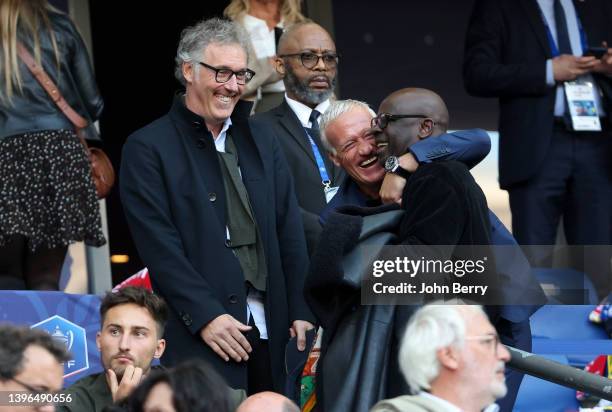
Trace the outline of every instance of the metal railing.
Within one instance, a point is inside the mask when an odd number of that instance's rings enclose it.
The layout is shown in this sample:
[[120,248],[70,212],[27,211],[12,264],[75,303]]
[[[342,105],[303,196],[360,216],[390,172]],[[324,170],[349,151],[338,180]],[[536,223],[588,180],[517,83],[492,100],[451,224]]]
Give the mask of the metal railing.
[[599,375],[594,374],[566,365],[561,364],[537,355],[508,346],[506,346],[511,355],[511,359],[507,365],[522,372],[563,386],[582,391],[612,402],[612,380]]

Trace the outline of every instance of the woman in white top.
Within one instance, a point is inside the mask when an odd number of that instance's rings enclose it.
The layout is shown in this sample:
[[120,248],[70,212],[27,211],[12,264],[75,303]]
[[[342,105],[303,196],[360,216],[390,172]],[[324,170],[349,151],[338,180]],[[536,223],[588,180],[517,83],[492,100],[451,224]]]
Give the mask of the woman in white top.
[[282,81],[272,63],[272,59],[276,53],[277,42],[283,29],[293,24],[307,20],[301,12],[301,0],[232,0],[223,12],[225,16],[238,23],[248,32],[251,42],[250,58],[249,67],[256,72],[255,77],[246,85],[243,99],[255,102],[254,112],[260,112],[266,111],[279,105],[282,101],[285,89]]

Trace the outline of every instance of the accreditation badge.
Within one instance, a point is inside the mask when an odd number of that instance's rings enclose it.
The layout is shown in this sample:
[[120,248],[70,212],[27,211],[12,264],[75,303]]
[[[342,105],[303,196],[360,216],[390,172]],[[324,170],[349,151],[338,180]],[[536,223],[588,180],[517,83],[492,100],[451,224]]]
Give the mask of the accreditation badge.
[[336,194],[339,188],[338,186],[333,187],[329,186],[325,187],[324,186],[324,191],[327,204],[328,203],[331,201]]
[[593,82],[564,82],[565,94],[572,122],[573,130],[578,131],[602,131],[599,115],[595,101],[595,95],[596,91]]

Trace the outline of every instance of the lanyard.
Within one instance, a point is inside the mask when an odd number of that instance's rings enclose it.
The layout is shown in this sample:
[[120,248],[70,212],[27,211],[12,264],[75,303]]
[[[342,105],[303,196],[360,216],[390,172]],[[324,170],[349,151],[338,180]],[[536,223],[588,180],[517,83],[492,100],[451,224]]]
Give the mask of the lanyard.
[[[547,37],[551,51],[552,57],[556,57],[560,55],[558,48],[557,43],[553,37],[552,32],[546,19],[541,9],[540,10],[541,18],[546,29]],[[578,16],[577,12],[575,12],[581,43],[583,53],[588,47],[585,30],[584,32],[579,16]]]
[[311,145],[313,152],[318,168],[322,181],[322,185],[327,188],[330,187],[331,183],[322,157],[318,148],[316,144],[308,132],[306,131],[307,136]]

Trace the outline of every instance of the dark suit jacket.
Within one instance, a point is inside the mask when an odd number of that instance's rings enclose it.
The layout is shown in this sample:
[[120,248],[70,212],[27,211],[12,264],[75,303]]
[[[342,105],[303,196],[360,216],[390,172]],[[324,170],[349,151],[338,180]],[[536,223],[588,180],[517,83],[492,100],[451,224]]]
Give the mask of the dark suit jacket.
[[[165,335],[168,345],[161,362],[167,366],[189,358],[202,357],[214,365],[232,387],[246,388],[246,368],[243,363],[225,362],[204,343],[199,334],[202,327],[221,314],[229,314],[241,322],[247,322],[245,281],[239,262],[226,243],[226,204],[223,181],[214,142],[201,117],[189,111],[178,97],[168,114],[132,134],[124,146],[121,171],[121,197],[128,222],[140,255],[150,271],[154,290],[164,297],[170,306],[170,316]],[[273,375],[278,390],[284,385],[283,354],[291,322],[298,319],[311,320],[312,316],[307,308],[302,294],[304,277],[308,261],[299,211],[285,160],[270,128],[258,122],[234,122],[230,132],[236,145],[242,175],[257,222],[266,254],[268,272],[266,300],[266,316]]]
[[[501,187],[506,189],[512,185],[527,180],[536,174],[549,148],[553,127],[555,88],[546,85],[546,60],[552,57],[540,11],[536,0],[477,0],[470,21],[465,44],[465,58],[463,70],[465,86],[469,94],[484,97],[498,97],[500,101],[499,131],[500,135],[500,151],[499,166]],[[589,0],[585,2],[574,1],[575,7],[586,33],[589,46],[600,46],[603,39],[612,45],[612,3],[608,0]],[[612,115],[611,94],[612,81],[604,76],[594,75],[604,95],[603,102],[607,109],[608,116]]]
[[[320,232],[318,216],[325,206],[326,202],[321,182],[321,178],[312,149],[305,131],[296,115],[284,99],[282,104],[267,112],[255,115],[255,119],[259,120],[273,127],[282,149],[286,157],[293,179],[298,202],[302,212],[308,245],[311,252]],[[328,157],[322,145],[317,137],[313,137],[323,158],[332,186],[338,186],[344,176],[343,170],[335,165]]]

